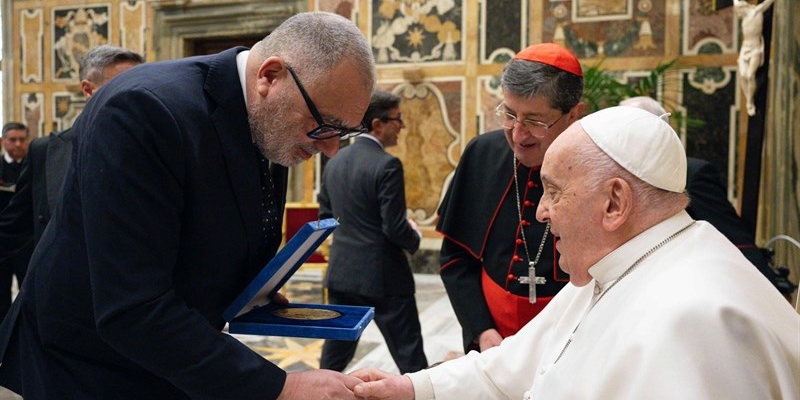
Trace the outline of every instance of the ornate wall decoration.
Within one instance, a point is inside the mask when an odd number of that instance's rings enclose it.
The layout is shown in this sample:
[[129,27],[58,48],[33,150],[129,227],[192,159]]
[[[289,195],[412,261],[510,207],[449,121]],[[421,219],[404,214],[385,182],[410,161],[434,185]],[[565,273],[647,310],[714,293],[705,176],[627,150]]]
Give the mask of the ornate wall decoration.
[[136,1],[128,1],[120,4],[120,29],[120,46],[136,52],[146,57],[146,26],[147,28],[145,2],[141,0]]
[[439,201],[444,192],[446,179],[455,166],[446,157],[448,147],[454,142],[458,141],[461,135],[463,115],[462,100],[464,81],[458,80],[436,81],[420,83],[401,83],[389,89],[402,97],[401,108],[406,128],[401,134],[397,145],[386,150],[404,161],[407,206],[420,225],[434,224]]
[[21,93],[21,99],[20,99],[22,114],[22,119],[29,129],[30,138],[36,138],[41,136],[44,131],[44,113],[43,109],[44,105],[44,93],[30,93]]
[[626,20],[631,18],[633,11],[632,0],[574,0],[572,4],[572,21],[577,22],[589,22],[619,20]]
[[19,26],[20,42],[20,82],[25,83],[41,83],[43,80],[43,44],[44,28],[43,13],[42,9],[25,9],[20,12],[20,22]]
[[57,92],[53,93],[52,110],[53,131],[60,131],[71,127],[83,109],[86,103],[86,98],[82,95],[76,95],[70,92]]
[[624,0],[608,1],[598,0],[594,1],[582,0],[562,1],[550,0],[543,16],[543,41],[552,41],[563,45],[571,50],[580,58],[636,56],[650,56],[664,54],[663,42],[665,34],[665,0]]
[[344,16],[344,17],[355,21],[355,15],[357,14],[358,2],[346,0],[315,0],[315,10],[331,12]]
[[733,17],[732,6],[715,12],[709,12],[703,3],[690,0],[683,0],[682,11],[683,15],[682,22],[682,54],[700,54],[702,47],[710,42],[715,42],[720,48],[722,53],[738,53],[736,36],[738,35],[737,21]]
[[730,81],[734,79],[733,76],[734,71],[728,68],[712,67],[705,68],[699,67],[687,74],[687,82],[695,89],[699,90],[706,95],[712,95],[719,89],[727,87]]
[[[6,72],[9,100],[5,105],[6,115],[27,122],[38,136],[67,126],[83,105],[73,87],[77,82],[77,62],[88,48],[103,43],[118,44],[146,54],[150,60],[182,57],[186,40],[204,36],[267,32],[292,14],[306,8],[334,12],[355,21],[370,39],[379,67],[379,85],[402,92],[427,86],[427,97],[406,98],[403,111],[412,129],[408,142],[432,147],[404,148],[402,159],[407,166],[434,155],[435,163],[410,172],[409,192],[421,196],[424,180],[432,181],[424,197],[415,197],[408,203],[422,218],[433,223],[434,207],[467,142],[476,135],[498,128],[492,112],[502,98],[498,80],[503,66],[516,52],[532,43],[555,41],[571,49],[587,65],[597,57],[608,57],[606,67],[634,72],[618,75],[621,81],[636,82],[636,74],[670,58],[677,58],[683,70],[666,77],[668,88],[654,95],[688,117],[714,122],[702,128],[686,128],[680,131],[690,153],[711,160],[727,173],[730,188],[735,188],[737,149],[734,132],[742,133],[735,68],[739,29],[730,6],[716,12],[711,0],[397,0],[312,0],[304,1],[206,0],[93,0],[89,2],[76,0],[11,1],[4,14],[12,42],[6,49],[11,68]],[[304,168],[295,178],[304,182],[293,188],[311,202],[318,175]],[[792,2],[780,2],[784,12],[775,16],[790,19],[798,7]],[[431,223],[422,225],[427,238],[436,238]],[[779,38],[794,29],[778,29]],[[796,96],[779,103],[792,104]],[[784,92],[793,85],[779,85]],[[777,134],[789,135],[784,128]],[[215,23],[208,28],[210,17]]]
[[371,8],[371,41],[377,64],[452,62],[463,60],[463,5],[461,1],[447,0],[372,0]]
[[[723,180],[728,183],[730,200],[734,198],[733,190],[736,186],[734,182],[736,167],[736,157],[739,105],[737,98],[737,87],[735,79],[731,79],[732,74],[735,74],[736,66],[727,66],[720,68],[702,68],[685,70],[681,71],[682,87],[682,96],[681,103],[685,108],[689,118],[705,121],[706,125],[699,127],[687,127],[686,144],[687,155],[706,160],[719,167],[723,176]],[[695,83],[699,76],[704,76],[703,80],[715,82],[713,91],[708,91],[702,86],[698,87]]]
[[53,29],[52,66],[52,75],[55,81],[74,81],[78,79],[79,73],[79,61],[88,50],[98,45],[109,43],[109,16],[110,4],[79,7],[53,7],[52,25]]
[[502,89],[500,85],[500,75],[496,76],[483,76],[478,78],[479,85],[478,98],[478,109],[479,133],[484,133],[499,129],[501,129],[500,124],[494,119],[494,112],[496,108],[503,100]]

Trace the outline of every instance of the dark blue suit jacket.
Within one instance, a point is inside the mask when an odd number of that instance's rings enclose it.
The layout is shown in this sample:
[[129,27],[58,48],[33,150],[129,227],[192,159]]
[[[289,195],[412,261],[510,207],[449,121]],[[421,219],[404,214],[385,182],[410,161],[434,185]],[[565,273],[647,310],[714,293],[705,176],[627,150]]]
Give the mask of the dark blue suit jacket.
[[413,253],[419,249],[421,239],[407,221],[403,167],[399,159],[384,151],[378,143],[369,138],[357,138],[354,143],[344,148],[326,164],[318,197],[320,218],[338,218],[341,225],[334,231],[325,285],[332,290],[376,297],[404,295],[413,295],[415,291],[413,275],[404,250]]
[[[55,214],[35,251],[24,287],[0,330],[0,334],[10,338],[0,370],[0,382],[21,392],[24,398],[171,399],[272,399],[281,392],[286,373],[220,330],[225,326],[222,313],[274,253],[278,243],[266,250],[262,244],[261,199],[258,162],[252,141],[235,58],[241,47],[215,55],[146,64],[130,69],[104,85],[90,100],[73,128],[77,136],[76,149]],[[279,166],[273,172],[279,209],[285,204],[287,169]]]

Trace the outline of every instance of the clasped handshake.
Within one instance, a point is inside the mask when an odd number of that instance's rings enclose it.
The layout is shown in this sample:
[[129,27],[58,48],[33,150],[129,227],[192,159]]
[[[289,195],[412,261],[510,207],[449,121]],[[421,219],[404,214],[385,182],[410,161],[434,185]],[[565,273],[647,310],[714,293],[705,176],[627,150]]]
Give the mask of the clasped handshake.
[[393,374],[374,368],[364,368],[348,374],[344,374],[329,370],[317,370],[289,373],[287,376],[283,391],[277,400],[290,399],[297,399],[320,400],[324,399],[349,400],[414,400],[414,388],[410,379],[406,376]]

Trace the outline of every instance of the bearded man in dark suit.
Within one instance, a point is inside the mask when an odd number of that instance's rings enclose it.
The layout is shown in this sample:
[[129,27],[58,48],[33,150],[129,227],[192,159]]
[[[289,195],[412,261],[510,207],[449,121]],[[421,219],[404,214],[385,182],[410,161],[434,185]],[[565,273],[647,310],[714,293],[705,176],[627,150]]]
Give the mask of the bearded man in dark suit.
[[351,390],[359,379],[328,371],[287,373],[224,332],[223,312],[276,252],[281,240],[281,217],[286,194],[287,168],[322,152],[331,157],[338,151],[340,137],[362,132],[360,124],[376,79],[372,51],[359,29],[350,21],[333,13],[311,12],[292,16],[250,49],[237,47],[212,55],[145,64],[125,72],[125,79],[113,79],[94,95],[72,128],[77,134],[73,160],[54,214],[32,258],[29,274],[0,331],[5,350],[0,368],[0,383],[28,399],[61,398],[100,399],[317,399],[326,397],[354,399]]

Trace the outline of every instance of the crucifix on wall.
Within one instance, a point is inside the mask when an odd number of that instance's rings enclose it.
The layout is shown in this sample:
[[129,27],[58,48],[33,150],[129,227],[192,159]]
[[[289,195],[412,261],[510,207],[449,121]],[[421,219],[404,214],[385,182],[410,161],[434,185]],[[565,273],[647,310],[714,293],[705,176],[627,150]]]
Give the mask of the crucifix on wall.
[[751,4],[744,0],[733,0],[734,10],[737,17],[741,18],[741,27],[742,41],[738,61],[738,68],[740,76],[739,82],[746,99],[746,107],[748,115],[753,117],[756,113],[755,97],[756,85],[756,71],[764,64],[764,40],[763,35],[764,13],[772,4],[775,0],[766,0],[758,4]]
[[750,230],[754,235],[758,217],[758,209],[766,116],[768,75],[768,68],[762,68],[769,62],[772,33],[772,10],[773,0],[756,1],[752,4],[743,0],[719,0],[716,9],[733,5],[735,17],[741,18],[741,27],[742,41],[738,61],[739,83],[746,100],[746,108],[749,116],[744,134],[745,150],[741,168],[741,182],[740,213]]

